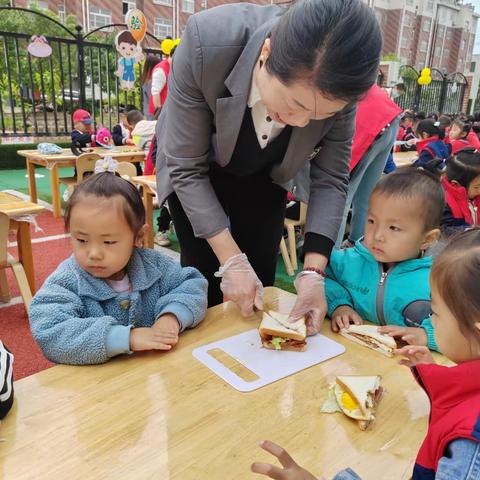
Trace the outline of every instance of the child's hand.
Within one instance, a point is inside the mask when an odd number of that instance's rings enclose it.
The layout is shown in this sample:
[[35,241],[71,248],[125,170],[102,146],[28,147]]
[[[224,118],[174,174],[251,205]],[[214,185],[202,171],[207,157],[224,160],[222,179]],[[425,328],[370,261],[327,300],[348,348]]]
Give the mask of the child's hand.
[[283,468],[275,466],[270,464],[255,462],[251,467],[252,472],[264,475],[276,480],[320,480],[294,462],[291,456],[281,447],[272,442],[267,440],[260,443],[261,448],[275,456],[280,462]]
[[173,346],[167,342],[165,336],[161,333],[157,332],[155,328],[151,327],[143,328],[133,328],[130,332],[130,350],[133,351],[156,350],[170,350]]
[[432,355],[430,351],[427,347],[423,346],[406,346],[401,348],[394,351],[395,355],[407,357],[400,360],[400,364],[410,367],[412,367],[418,364],[428,364],[435,363]]
[[331,323],[331,327],[332,331],[337,332],[343,328],[348,328],[351,323],[358,325],[363,324],[363,319],[349,306],[344,305],[335,309],[332,315]]
[[157,334],[161,335],[164,342],[169,345],[174,346],[178,343],[180,327],[179,323],[176,316],[170,313],[165,314],[160,316],[157,320],[152,327],[157,333]]
[[378,330],[380,333],[388,335],[392,337],[400,337],[400,339],[410,345],[414,345],[425,346],[428,344],[428,338],[426,332],[423,328],[415,327],[386,326],[381,326]]
[[131,146],[135,145],[135,144],[132,139],[127,139],[125,143],[125,145],[127,145]]

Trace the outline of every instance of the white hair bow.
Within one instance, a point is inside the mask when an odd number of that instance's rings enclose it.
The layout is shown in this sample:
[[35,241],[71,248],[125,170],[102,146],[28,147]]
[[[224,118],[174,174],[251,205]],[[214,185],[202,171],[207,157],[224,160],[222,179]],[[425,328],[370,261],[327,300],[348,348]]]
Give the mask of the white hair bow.
[[96,161],[94,172],[96,174],[100,173],[107,172],[115,173],[118,169],[118,161],[114,160],[111,156],[106,156],[102,159],[100,159]]

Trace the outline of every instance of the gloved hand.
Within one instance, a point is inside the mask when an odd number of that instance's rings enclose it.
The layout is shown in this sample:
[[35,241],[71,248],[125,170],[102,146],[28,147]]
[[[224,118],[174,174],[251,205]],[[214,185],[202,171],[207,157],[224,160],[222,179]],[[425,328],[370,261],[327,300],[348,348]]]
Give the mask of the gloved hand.
[[247,256],[243,253],[230,257],[219,269],[214,276],[222,278],[220,286],[221,290],[226,297],[236,303],[239,307],[243,316],[247,317],[253,314],[253,310],[254,306],[263,311],[263,286],[249,262]]
[[293,308],[289,316],[288,321],[293,323],[305,315],[307,328],[307,335],[314,335],[320,331],[327,311],[327,306],[324,289],[324,278],[319,273],[307,271],[303,271],[298,274],[294,282],[295,287],[297,291],[297,299]]

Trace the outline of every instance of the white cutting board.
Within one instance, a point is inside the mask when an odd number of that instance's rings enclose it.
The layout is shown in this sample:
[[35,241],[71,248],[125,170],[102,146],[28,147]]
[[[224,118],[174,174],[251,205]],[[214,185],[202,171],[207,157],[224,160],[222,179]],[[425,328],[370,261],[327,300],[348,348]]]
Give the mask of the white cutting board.
[[[246,332],[199,347],[193,350],[193,356],[236,389],[243,392],[252,391],[314,365],[339,355],[345,352],[344,346],[322,335],[317,335],[307,338],[308,349],[303,352],[277,351],[263,348],[260,339],[257,328]],[[247,382],[209,354],[212,349],[218,349],[222,350],[255,374],[259,378],[251,382]]]

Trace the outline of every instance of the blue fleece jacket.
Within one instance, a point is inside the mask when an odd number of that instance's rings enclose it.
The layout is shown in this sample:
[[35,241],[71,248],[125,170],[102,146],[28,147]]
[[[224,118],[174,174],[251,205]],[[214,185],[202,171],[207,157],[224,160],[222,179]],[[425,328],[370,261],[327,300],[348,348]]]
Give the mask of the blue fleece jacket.
[[384,273],[382,263],[377,262],[369,250],[358,240],[353,248],[333,251],[326,271],[327,275],[325,286],[326,295],[328,306],[328,315],[331,317],[335,309],[343,305],[349,306],[353,309],[364,319],[380,325],[393,325],[424,328],[427,334],[429,349],[438,350],[433,333],[433,327],[431,321],[431,306],[429,282],[429,276],[432,260],[431,256],[399,262]]
[[29,315],[32,334],[47,358],[56,363],[75,364],[94,364],[106,362],[110,358],[121,353],[131,353],[129,347],[130,329],[137,327],[151,327],[161,314],[173,313],[179,321],[182,330],[196,326],[205,316],[207,305],[207,282],[197,270],[190,267],[184,268],[159,252],[148,249],[135,249],[126,269],[132,287],[130,292],[117,293],[104,280],[94,277],[80,268],[73,255],[62,263],[48,278],[32,300]]

